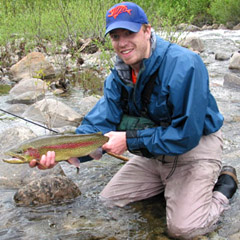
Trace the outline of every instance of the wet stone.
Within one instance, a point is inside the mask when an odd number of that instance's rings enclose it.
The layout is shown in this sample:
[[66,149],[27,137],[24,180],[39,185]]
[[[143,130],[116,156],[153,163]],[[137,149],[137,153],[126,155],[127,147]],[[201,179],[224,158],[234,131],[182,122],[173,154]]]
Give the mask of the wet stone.
[[19,206],[39,206],[51,204],[58,204],[67,202],[74,199],[81,194],[79,189],[72,180],[64,176],[47,176],[42,178],[34,180],[28,184],[21,188],[15,193],[14,198],[15,203]]

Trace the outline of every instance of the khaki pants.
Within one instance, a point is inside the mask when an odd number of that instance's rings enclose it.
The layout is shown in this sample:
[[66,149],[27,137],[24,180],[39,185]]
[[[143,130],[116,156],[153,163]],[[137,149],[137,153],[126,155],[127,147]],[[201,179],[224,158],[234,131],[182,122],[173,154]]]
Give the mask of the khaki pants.
[[151,159],[135,156],[120,169],[100,194],[101,199],[111,204],[118,206],[124,206],[128,203],[148,198],[163,192],[166,200],[166,210],[168,231],[171,236],[180,237],[187,239],[200,234],[210,231],[211,227],[218,219],[220,215],[229,205],[229,201],[221,192],[212,192],[214,186],[217,180],[221,167],[222,140],[220,131],[210,135],[202,137],[197,147],[186,153],[178,156],[176,167],[172,175],[168,175],[173,169],[175,157],[165,156],[164,162],[156,159]]

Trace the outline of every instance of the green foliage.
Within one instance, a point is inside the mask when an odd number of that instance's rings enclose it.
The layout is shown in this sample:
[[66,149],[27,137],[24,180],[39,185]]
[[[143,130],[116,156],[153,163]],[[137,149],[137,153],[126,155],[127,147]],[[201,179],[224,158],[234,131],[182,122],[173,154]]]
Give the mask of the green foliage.
[[240,21],[240,0],[214,0],[211,4],[211,6],[209,12],[213,17],[216,22],[223,23],[231,22],[234,24],[238,24]]
[[[4,45],[15,39],[25,39],[28,51],[32,48],[39,45],[44,40],[50,41],[53,46],[59,45],[63,42],[67,42],[69,48],[74,51],[73,45],[79,38],[98,37],[103,38],[105,30],[105,15],[108,8],[121,1],[113,0],[21,0],[0,0],[0,45]],[[168,34],[168,39],[172,38],[169,34],[175,32],[175,27],[180,23],[193,23],[198,25],[202,25],[206,23],[212,23],[213,20],[218,23],[225,23],[229,21],[236,23],[240,23],[240,0],[143,0],[136,0],[134,1],[144,9],[148,17],[149,21],[155,29],[164,29]],[[56,50],[56,47],[51,50]]]

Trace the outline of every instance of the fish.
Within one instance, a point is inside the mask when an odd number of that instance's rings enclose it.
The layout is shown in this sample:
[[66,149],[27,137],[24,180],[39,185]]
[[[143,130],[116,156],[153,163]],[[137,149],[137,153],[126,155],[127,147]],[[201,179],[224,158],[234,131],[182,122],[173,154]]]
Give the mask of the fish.
[[29,163],[32,159],[40,160],[42,155],[46,154],[49,151],[55,151],[55,162],[65,161],[71,158],[74,158],[86,156],[95,151],[108,141],[108,137],[103,135],[99,132],[100,133],[86,134],[66,134],[47,135],[34,138],[26,141],[22,143],[15,148],[10,149],[5,152],[4,155],[12,157],[7,159],[3,159],[4,162],[12,164],[18,164]]
[[115,20],[119,14],[126,12],[130,15],[131,15],[131,13],[132,9],[128,9],[127,6],[123,5],[120,5],[114,8],[109,11],[110,15],[109,13],[108,17],[114,17]]

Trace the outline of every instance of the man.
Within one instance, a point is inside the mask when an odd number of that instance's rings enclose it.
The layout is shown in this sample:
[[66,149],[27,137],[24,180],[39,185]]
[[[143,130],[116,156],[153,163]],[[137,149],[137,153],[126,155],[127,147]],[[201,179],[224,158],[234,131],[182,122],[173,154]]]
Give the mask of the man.
[[[166,41],[157,36],[149,24],[145,13],[138,5],[128,2],[124,2],[115,5],[106,12],[106,35],[109,33],[113,48],[117,55],[115,66],[111,73],[107,78],[104,85],[104,95],[96,105],[87,115],[75,132],[79,134],[91,133],[102,131],[110,140],[102,146],[103,151],[121,154],[128,150],[134,154],[133,158],[122,167],[103,190],[99,196],[102,200],[114,205],[121,206],[156,195],[163,192],[166,199],[167,226],[170,235],[187,239],[197,235],[206,233],[218,219],[220,215],[228,206],[230,201],[237,188],[236,170],[230,166],[221,168],[222,137],[220,129],[223,123],[223,118],[219,111],[215,100],[209,90],[209,81],[207,69],[198,55],[184,48]],[[50,168],[55,165],[55,152],[48,152],[47,156],[43,156],[40,163]],[[82,162],[92,159],[88,157],[78,159]],[[31,161],[30,166],[35,166],[37,162]]]

